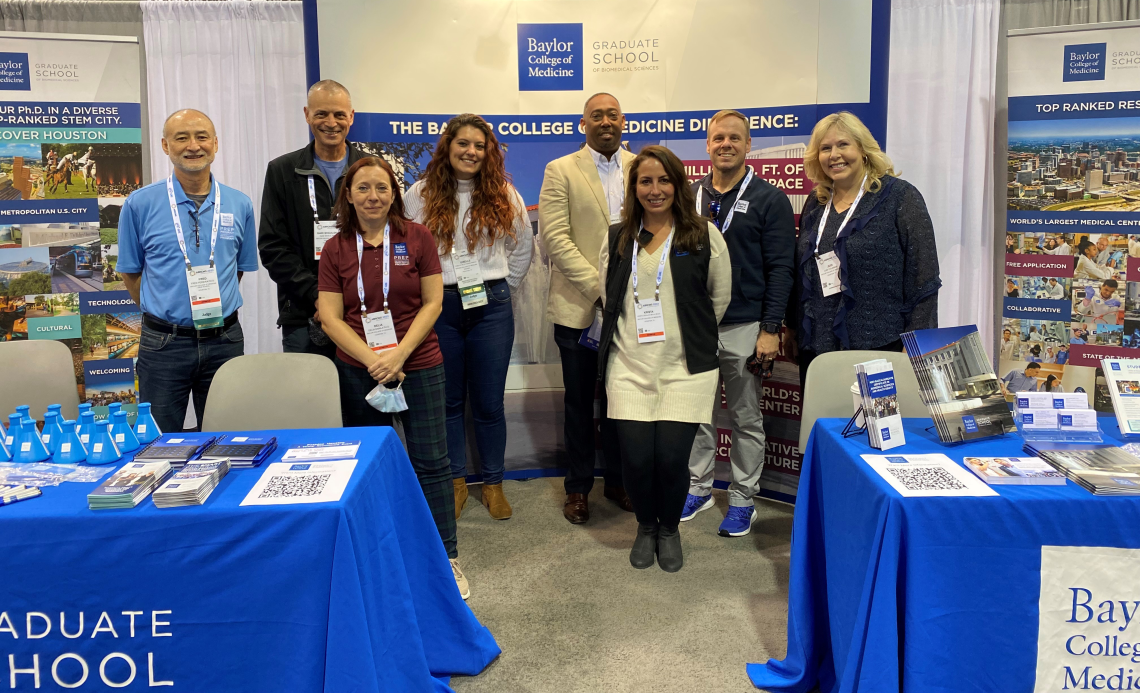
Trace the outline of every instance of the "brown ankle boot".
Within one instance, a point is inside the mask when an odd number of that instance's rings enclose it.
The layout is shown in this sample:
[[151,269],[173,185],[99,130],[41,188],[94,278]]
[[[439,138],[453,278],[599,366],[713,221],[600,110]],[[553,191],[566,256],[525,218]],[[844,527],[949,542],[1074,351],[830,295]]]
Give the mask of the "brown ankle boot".
[[455,501],[455,519],[459,519],[469,494],[465,479],[461,478],[453,478],[453,486]]
[[503,493],[502,484],[500,483],[495,485],[484,484],[482,491],[482,504],[488,508],[491,518],[498,520],[502,520],[509,519],[512,515],[512,508]]

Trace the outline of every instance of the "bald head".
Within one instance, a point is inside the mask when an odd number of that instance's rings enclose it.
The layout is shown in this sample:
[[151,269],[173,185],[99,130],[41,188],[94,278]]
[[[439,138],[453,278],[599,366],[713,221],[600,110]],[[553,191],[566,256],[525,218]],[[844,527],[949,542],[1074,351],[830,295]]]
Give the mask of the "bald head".
[[625,123],[625,119],[617,99],[609,93],[599,93],[589,97],[584,106],[584,113],[580,123],[585,134],[587,143],[594,151],[610,157],[620,148],[621,136]]
[[171,134],[181,128],[203,126],[207,128],[211,136],[216,136],[216,131],[211,119],[204,113],[195,109],[182,109],[171,114],[164,123],[163,128],[163,138],[171,138]]
[[349,91],[340,83],[330,79],[315,82],[309,89],[307,95],[307,99],[310,103],[315,95],[319,94],[338,95],[342,95],[350,101],[351,97]]

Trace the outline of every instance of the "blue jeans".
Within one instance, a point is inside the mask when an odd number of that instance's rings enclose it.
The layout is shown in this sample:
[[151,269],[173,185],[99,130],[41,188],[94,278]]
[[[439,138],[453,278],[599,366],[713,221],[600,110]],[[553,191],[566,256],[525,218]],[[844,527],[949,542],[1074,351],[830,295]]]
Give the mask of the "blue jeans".
[[240,323],[235,323],[219,337],[201,340],[191,337],[174,335],[153,330],[144,324],[141,329],[140,345],[137,366],[141,401],[151,403],[151,413],[162,432],[179,432],[183,430],[189,397],[193,391],[196,416],[200,430],[208,393],[214,374],[228,360],[244,354],[244,336]]
[[485,484],[499,484],[503,479],[505,463],[506,427],[504,404],[505,383],[514,339],[514,323],[509,284],[504,280],[487,282],[488,302],[486,306],[463,310],[458,290],[445,289],[442,313],[435,326],[444,362],[446,379],[447,445],[453,478],[465,478],[467,468],[466,461],[465,410],[469,399],[472,409],[476,446],[481,462],[482,479]]

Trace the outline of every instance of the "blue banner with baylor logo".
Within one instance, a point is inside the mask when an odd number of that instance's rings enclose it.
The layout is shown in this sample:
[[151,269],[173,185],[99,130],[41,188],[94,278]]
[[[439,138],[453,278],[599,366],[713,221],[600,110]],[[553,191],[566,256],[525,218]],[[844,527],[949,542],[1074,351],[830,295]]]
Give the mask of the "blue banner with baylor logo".
[[133,415],[137,392],[133,364],[138,348],[141,316],[115,269],[118,254],[117,231],[119,212],[127,195],[142,185],[142,126],[139,48],[135,39],[100,36],[0,32],[0,341],[52,338],[70,347],[80,400],[93,403],[100,417],[109,403],[120,402]]

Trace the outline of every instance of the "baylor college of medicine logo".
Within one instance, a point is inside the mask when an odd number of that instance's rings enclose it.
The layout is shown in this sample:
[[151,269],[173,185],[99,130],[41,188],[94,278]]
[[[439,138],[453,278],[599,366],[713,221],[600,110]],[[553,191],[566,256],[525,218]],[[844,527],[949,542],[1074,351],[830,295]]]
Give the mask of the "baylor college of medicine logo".
[[581,91],[583,87],[583,56],[582,43],[583,29],[581,23],[545,23],[541,24],[517,24],[519,73],[519,91]]
[[1063,82],[1104,80],[1105,76],[1107,57],[1106,43],[1068,45],[1064,47]]

